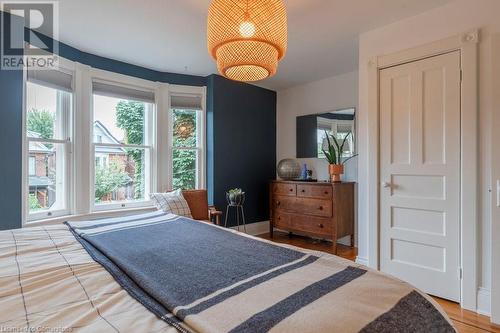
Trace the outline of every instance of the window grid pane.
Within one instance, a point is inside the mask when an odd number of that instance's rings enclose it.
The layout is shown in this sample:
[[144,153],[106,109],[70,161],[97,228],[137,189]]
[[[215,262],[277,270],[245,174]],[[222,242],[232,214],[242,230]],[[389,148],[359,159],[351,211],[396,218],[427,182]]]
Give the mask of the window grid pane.
[[67,203],[67,183],[66,179],[68,143],[62,143],[32,142],[28,140],[29,149],[28,154],[29,163],[28,186],[29,195],[28,198],[28,205],[29,213],[33,213],[41,211],[49,211],[62,210],[66,209]]
[[172,111],[173,129],[173,146],[177,148],[194,148],[198,147],[198,132],[197,115],[199,111],[193,110],[173,109]]
[[96,204],[104,204],[141,201],[147,200],[147,196],[149,189],[147,181],[149,172],[148,172],[150,149],[146,148],[136,148],[95,146],[95,157],[94,198]]
[[176,149],[174,148],[172,152],[172,185],[173,189],[194,189],[198,188],[198,179],[199,149]]
[[144,145],[147,141],[147,127],[148,115],[153,106],[149,103],[141,102],[106,96],[94,95],[94,106],[93,143],[123,144]]

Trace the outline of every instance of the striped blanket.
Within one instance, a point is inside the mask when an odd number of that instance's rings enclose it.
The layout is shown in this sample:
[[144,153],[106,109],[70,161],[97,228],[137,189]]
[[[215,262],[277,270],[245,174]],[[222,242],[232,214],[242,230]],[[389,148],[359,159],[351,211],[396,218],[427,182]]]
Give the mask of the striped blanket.
[[133,332],[177,331],[185,332],[454,332],[448,318],[432,300],[407,284],[364,267],[331,255],[278,245],[218,227],[157,212],[125,218],[69,223],[73,236],[65,225],[0,232],[0,331],[41,327],[44,331]]

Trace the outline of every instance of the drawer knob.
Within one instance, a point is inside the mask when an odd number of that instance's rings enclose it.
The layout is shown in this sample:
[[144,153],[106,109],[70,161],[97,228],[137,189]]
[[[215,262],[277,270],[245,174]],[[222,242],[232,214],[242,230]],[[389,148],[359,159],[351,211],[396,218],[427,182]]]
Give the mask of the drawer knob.
[[319,206],[319,210],[323,210],[323,206]]
[[281,220],[281,216],[280,217],[279,215],[278,220]]
[[302,189],[301,192],[304,193],[306,192],[305,189]]
[[293,188],[290,188],[289,191],[292,192],[293,192]]
[[276,204],[278,206],[280,206],[281,202],[279,201],[277,201]]
[[329,194],[329,192],[327,191],[325,191],[324,194]]
[[320,228],[324,228],[324,225],[322,224],[318,224],[319,229]]

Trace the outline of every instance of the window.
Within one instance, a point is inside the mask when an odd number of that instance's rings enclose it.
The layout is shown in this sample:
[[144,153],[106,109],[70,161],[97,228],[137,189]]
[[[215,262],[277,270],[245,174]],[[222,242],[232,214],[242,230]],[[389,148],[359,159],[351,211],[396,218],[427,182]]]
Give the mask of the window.
[[203,187],[203,161],[204,115],[202,105],[202,95],[171,95],[170,123],[171,141],[171,183],[173,189],[194,189]]
[[330,135],[334,135],[339,142],[343,142],[344,139],[348,134],[349,136],[346,141],[344,148],[342,157],[346,158],[354,155],[354,138],[352,134],[354,133],[354,125],[353,121],[335,120],[328,120],[322,119],[322,121],[318,123],[317,135],[318,157],[324,157],[323,150],[328,150],[327,138],[326,140],[325,131]]
[[149,194],[152,182],[151,171],[151,156],[153,127],[154,93],[99,82],[93,82],[93,127],[94,149],[94,206],[95,210],[120,208],[141,205],[149,202]]
[[26,171],[28,220],[32,220],[54,216],[67,215],[70,210],[70,169],[71,163],[70,158],[71,138],[72,94],[72,76],[62,72],[51,70],[28,70],[28,81],[26,85],[26,144],[27,150],[25,154],[27,161]]
[[28,171],[29,176],[36,176],[36,156],[30,156],[29,159],[29,173]]

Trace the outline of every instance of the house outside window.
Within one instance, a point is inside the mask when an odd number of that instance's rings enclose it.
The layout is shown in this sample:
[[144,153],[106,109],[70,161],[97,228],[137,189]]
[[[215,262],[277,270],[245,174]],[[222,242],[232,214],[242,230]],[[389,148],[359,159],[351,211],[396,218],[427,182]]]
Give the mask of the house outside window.
[[94,143],[94,210],[121,208],[138,205],[149,202],[149,193],[152,185],[151,168],[151,159],[154,101],[154,93],[133,90],[127,87],[117,86],[106,83],[99,82],[94,84],[93,109],[94,121],[93,131]]

